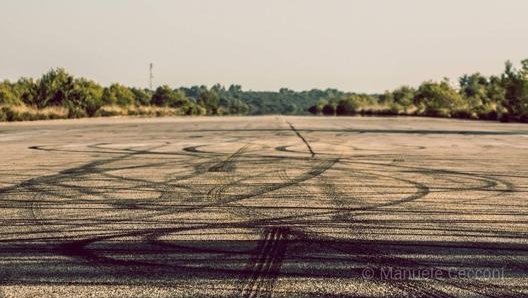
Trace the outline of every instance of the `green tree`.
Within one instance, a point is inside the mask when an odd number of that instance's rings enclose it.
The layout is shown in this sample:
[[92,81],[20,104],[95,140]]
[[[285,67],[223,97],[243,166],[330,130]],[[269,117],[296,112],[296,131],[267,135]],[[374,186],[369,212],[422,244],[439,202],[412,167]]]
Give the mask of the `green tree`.
[[379,101],[378,99],[379,104],[388,105],[392,104],[394,101],[394,99],[393,92],[389,91],[385,91],[383,94],[379,95]]
[[13,90],[17,97],[21,99],[26,105],[37,106],[36,102],[37,98],[37,85],[32,78],[26,78],[22,77],[13,86]]
[[413,99],[413,103],[417,106],[422,114],[429,116],[434,116],[449,117],[451,113],[457,110],[467,108],[464,100],[457,91],[452,88],[447,80],[445,80],[440,83],[430,81],[422,83],[418,89]]
[[219,97],[217,93],[213,91],[207,90],[199,92],[197,103],[201,106],[205,108],[207,114],[210,115],[216,115],[218,114],[219,102]]
[[318,106],[316,105],[314,105],[308,108],[308,112],[314,115],[315,115],[320,113],[320,111],[318,111]]
[[322,108],[322,113],[325,115],[335,115],[335,106],[330,103],[326,103]]
[[500,81],[495,76],[489,79],[483,76],[479,73],[475,73],[471,75],[463,75],[459,80],[460,89],[459,92],[464,99],[469,109],[468,113],[478,115],[479,118],[484,119],[495,120],[497,117],[497,104],[501,101],[504,96],[504,90],[500,85]]
[[298,109],[297,105],[296,105],[293,103],[289,103],[288,105],[287,103],[283,112],[288,115],[293,115],[297,113]]
[[7,81],[0,82],[0,106],[22,105],[23,103],[16,93],[13,89],[14,86],[10,82],[6,80]]
[[490,101],[490,103],[498,104],[499,103],[505,98],[505,89],[502,82],[501,78],[498,76],[491,76],[488,80],[487,91],[486,89],[487,95],[487,97]]
[[65,104],[74,88],[74,78],[62,68],[58,68],[56,69],[52,69],[41,77],[36,83],[36,92],[34,102],[37,107],[40,108],[51,106],[59,106]]
[[502,103],[508,113],[507,120],[519,120],[524,122],[528,122],[528,59],[521,61],[522,68],[518,70],[514,68],[511,62],[507,61],[504,73],[502,77],[503,85],[505,89],[505,97]]
[[183,91],[179,90],[174,90],[168,86],[164,85],[157,88],[155,92],[152,97],[152,104],[159,106],[166,106],[174,108],[178,108],[191,105],[191,103]]
[[353,100],[355,99],[351,97],[350,98],[342,99],[337,103],[336,109],[336,113],[338,116],[355,115],[357,112],[359,106],[357,102],[358,101]]
[[415,95],[416,92],[414,88],[407,86],[402,86],[392,92],[393,103],[394,103],[402,107],[403,107],[404,112],[407,113],[409,108],[413,105],[413,99]]
[[130,91],[134,94],[135,100],[135,104],[138,106],[143,106],[150,105],[151,103],[153,93],[150,90],[146,89],[130,88]]
[[245,115],[249,113],[250,111],[250,107],[243,101],[237,98],[234,98],[232,101],[230,106],[229,107],[229,112],[230,114],[241,115]]
[[117,105],[123,107],[131,106],[135,103],[136,99],[134,93],[128,88],[124,86],[117,83],[115,83],[104,89],[102,97],[104,104],[109,105]]
[[78,78],[74,80],[74,88],[71,92],[69,102],[73,105],[68,109],[71,110],[77,108],[84,110],[88,116],[94,116],[99,109],[103,104],[102,95],[103,97],[103,87],[93,81],[82,78]]

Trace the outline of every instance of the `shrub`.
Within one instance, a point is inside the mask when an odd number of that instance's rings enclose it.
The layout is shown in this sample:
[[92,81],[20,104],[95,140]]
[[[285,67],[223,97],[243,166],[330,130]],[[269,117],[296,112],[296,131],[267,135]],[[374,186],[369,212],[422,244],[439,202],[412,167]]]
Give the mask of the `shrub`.
[[493,110],[490,111],[482,112],[481,112],[477,114],[478,118],[482,120],[491,120],[495,121],[499,119],[499,115],[497,111]]
[[120,108],[116,106],[103,106],[93,115],[96,117],[107,117],[123,115],[127,111],[124,111]]
[[325,115],[333,115],[335,114],[335,110],[334,106],[330,104],[325,104],[327,105],[324,105],[322,109],[322,113]]
[[0,122],[2,122],[7,121],[7,116],[4,110],[4,108],[0,109]]
[[357,112],[358,105],[356,101],[353,100],[355,99],[350,98],[348,99],[343,99],[338,102],[337,106],[335,111],[337,115],[355,115]]
[[515,120],[515,117],[511,114],[507,112],[506,113],[502,113],[499,117],[499,121],[502,122],[511,122]]
[[435,117],[447,117],[447,118],[451,116],[448,109],[437,108],[427,107],[423,113],[424,116]]
[[469,111],[465,110],[457,110],[453,112],[451,116],[452,118],[467,119],[473,119],[475,118],[473,114]]

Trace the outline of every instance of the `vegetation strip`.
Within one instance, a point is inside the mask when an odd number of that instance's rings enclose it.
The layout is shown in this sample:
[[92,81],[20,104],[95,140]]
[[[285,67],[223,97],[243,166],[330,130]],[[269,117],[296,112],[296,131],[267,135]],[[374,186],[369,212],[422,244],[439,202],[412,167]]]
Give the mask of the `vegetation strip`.
[[16,121],[129,115],[162,116],[195,115],[262,115],[267,114],[306,115],[310,114],[347,116],[352,115],[397,115],[489,120],[528,122],[528,59],[521,61],[521,69],[514,68],[512,62],[507,62],[503,74],[487,77],[477,73],[460,76],[457,86],[445,78],[442,82],[426,81],[416,88],[405,86],[380,94],[368,94],[342,91],[334,89],[298,91],[282,88],[278,92],[242,90],[241,85],[231,85],[227,87],[217,84],[211,87],[202,86],[182,87],[175,88],[165,85],[152,90],[133,87],[127,87],[117,83],[104,87],[93,81],[83,78],[76,78],[69,74],[63,68],[52,69],[37,80],[29,78],[21,78],[14,83],[7,80],[0,82],[0,121]]

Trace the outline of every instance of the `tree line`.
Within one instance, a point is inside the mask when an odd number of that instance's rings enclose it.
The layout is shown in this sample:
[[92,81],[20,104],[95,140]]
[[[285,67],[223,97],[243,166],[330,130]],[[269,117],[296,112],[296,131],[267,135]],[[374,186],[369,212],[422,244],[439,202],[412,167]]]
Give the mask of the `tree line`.
[[416,88],[405,86],[377,95],[349,95],[320,100],[316,105],[310,107],[309,111],[313,114],[332,115],[398,115],[423,116],[470,119],[528,122],[528,59],[521,61],[521,67],[516,69],[510,61],[506,62],[504,72],[499,75],[485,76],[479,73],[465,74],[459,78],[457,84],[452,84],[447,78],[439,82],[431,81],[426,81]]
[[129,87],[116,83],[106,87],[85,78],[76,78],[62,68],[52,69],[37,79],[22,78],[15,82],[6,81],[0,82],[0,121],[11,121],[127,115],[169,116],[174,115],[252,115],[275,114],[300,115],[312,114],[329,115],[404,115],[528,122],[528,59],[521,62],[521,68],[515,68],[511,62],[506,62],[503,74],[488,77],[477,73],[460,77],[456,85],[445,79],[439,82],[427,81],[416,88],[405,86],[380,94],[361,94],[331,89],[322,90],[316,89],[299,92],[284,88],[276,92],[268,91],[244,91],[240,85],[231,85],[227,87],[218,84],[211,87],[199,86],[173,88],[167,85],[161,86],[153,90]]
[[125,86],[117,83],[104,87],[93,81],[85,78],[77,78],[71,75],[63,68],[57,68],[49,71],[36,80],[29,78],[22,78],[15,82],[6,81],[0,82],[0,121],[12,121],[109,116],[124,115],[143,115],[158,116],[181,115],[251,115],[274,114],[308,114],[307,109],[323,97],[329,97],[345,94],[334,89],[297,92],[284,88],[278,92],[256,91],[244,91],[240,85],[232,85],[227,87],[217,84],[211,87],[203,86],[198,86],[174,88],[164,85],[152,90]]

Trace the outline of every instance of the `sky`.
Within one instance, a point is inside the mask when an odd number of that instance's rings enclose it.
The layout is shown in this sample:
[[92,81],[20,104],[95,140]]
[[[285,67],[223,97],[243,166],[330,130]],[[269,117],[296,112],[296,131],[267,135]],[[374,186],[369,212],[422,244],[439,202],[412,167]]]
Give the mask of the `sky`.
[[149,83],[149,64],[154,63],[154,85],[188,86],[221,84],[228,86],[233,83],[242,85],[244,90],[277,90],[284,87],[296,90],[308,90],[314,88],[336,88],[346,91],[376,93],[406,85],[417,86],[423,81],[449,78],[455,81],[461,74],[479,72],[488,75],[501,73],[506,59],[517,63],[528,56],[528,1],[524,0],[2,0],[0,7],[0,79],[16,80],[21,77],[37,78],[52,68],[62,67],[75,76],[87,77],[105,85],[117,82],[130,86],[147,87]]

